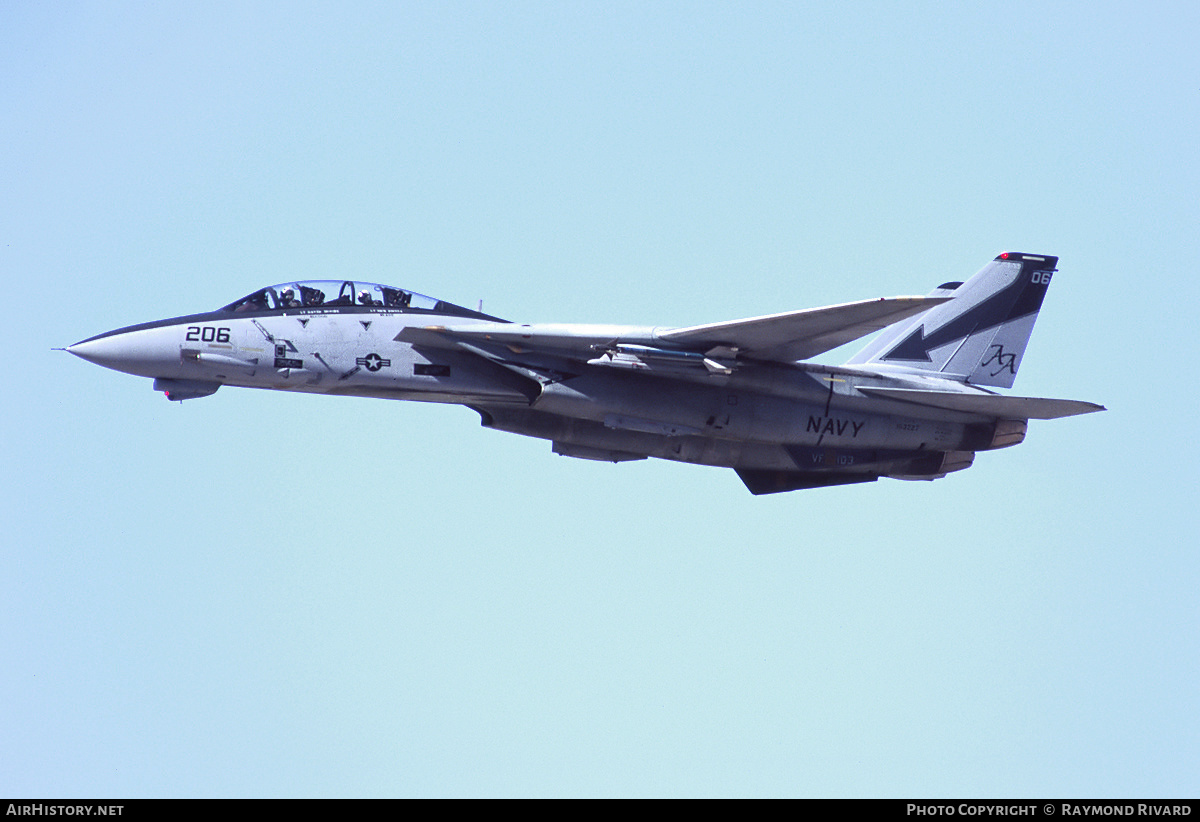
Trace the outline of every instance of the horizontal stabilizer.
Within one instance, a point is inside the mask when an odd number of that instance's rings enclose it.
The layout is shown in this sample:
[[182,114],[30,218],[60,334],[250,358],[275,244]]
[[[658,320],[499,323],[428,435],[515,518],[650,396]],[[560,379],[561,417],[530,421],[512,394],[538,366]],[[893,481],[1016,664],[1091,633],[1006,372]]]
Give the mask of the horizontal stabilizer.
[[706,350],[717,346],[735,349],[741,354],[755,359],[789,362],[812,357],[879,330],[891,324],[920,313],[948,301],[946,297],[910,297],[878,299],[669,330],[655,334],[656,341],[695,350]]
[[1107,410],[1104,406],[1084,401],[952,392],[911,389],[872,387],[859,387],[859,391],[870,396],[902,401],[947,410],[1006,419],[1053,419]]

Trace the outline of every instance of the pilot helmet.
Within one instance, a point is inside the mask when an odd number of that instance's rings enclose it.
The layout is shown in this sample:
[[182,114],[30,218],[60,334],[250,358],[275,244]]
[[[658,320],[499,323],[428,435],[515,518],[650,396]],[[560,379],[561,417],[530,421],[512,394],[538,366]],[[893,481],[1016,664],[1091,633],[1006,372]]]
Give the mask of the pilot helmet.
[[364,289],[359,292],[358,296],[358,300],[360,304],[371,304],[372,300],[368,291]]
[[290,287],[285,287],[281,293],[282,299],[285,301],[291,301],[294,297],[294,290]]

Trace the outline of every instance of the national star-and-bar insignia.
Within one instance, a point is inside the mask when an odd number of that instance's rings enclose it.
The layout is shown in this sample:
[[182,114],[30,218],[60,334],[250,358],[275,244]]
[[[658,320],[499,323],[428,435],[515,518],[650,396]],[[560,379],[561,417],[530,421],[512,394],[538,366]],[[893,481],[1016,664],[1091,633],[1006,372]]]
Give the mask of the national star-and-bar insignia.
[[391,367],[391,360],[380,357],[377,353],[371,353],[366,356],[356,358],[356,363],[372,372],[379,371],[382,367]]

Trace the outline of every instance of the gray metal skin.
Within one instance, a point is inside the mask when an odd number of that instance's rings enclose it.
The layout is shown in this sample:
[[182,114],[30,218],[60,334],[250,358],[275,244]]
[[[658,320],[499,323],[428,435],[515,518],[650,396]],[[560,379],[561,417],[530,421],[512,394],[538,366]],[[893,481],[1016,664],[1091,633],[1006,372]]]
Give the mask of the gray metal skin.
[[[224,385],[326,394],[463,404],[477,411],[486,427],[551,440],[556,454],[616,462],[652,457],[734,469],[755,495],[892,478],[931,480],[970,466],[975,453],[1021,443],[1028,418],[1048,419],[1104,409],[1088,402],[1003,396],[978,386],[1011,386],[1058,258],[1006,252],[965,283],[947,283],[925,297],[896,297],[679,329],[604,325],[520,325],[398,288],[351,281],[297,282],[266,288],[219,310],[118,329],[74,344],[65,350],[95,364],[152,379],[172,401],[208,396]],[[845,366],[831,367],[803,360],[879,330],[883,332]]]

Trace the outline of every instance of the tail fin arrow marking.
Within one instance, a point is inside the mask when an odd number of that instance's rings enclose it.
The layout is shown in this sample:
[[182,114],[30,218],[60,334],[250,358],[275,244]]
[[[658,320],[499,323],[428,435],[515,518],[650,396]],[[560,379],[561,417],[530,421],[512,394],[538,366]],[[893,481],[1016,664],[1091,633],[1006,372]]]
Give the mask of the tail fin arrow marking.
[[932,362],[931,351],[967,336],[1037,312],[1040,308],[1050,278],[1019,276],[1009,285],[927,335],[923,323],[879,359]]

